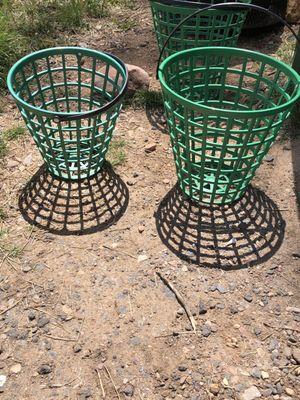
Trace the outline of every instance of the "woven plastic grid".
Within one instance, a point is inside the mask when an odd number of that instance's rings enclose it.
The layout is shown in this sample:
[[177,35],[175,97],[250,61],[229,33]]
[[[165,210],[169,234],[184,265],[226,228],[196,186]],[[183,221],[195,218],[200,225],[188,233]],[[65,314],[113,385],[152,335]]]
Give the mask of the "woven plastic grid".
[[[209,10],[186,21],[170,39],[163,56],[166,57],[179,51],[191,48],[210,46],[235,46],[237,42],[248,11],[236,10],[219,10]],[[168,37],[174,28],[186,17],[194,12],[195,8],[167,5],[151,0],[151,6],[155,31],[159,48],[161,50]],[[218,1],[210,0],[206,2],[209,5],[218,3]],[[241,0],[248,5],[252,0]],[[226,3],[230,0],[221,2]]]
[[[288,67],[282,68],[283,64],[257,53],[230,48],[214,48],[210,47],[185,51],[169,58],[161,66],[160,80],[164,80],[162,85],[165,107],[180,187],[187,196],[196,201],[212,204],[220,204],[231,203],[242,196],[269,149],[275,140],[283,122],[287,119],[293,105],[293,99],[299,98],[299,87],[300,79],[296,73],[288,73]],[[216,59],[221,60],[221,66],[216,66]],[[280,105],[289,104],[279,112]]]
[[[69,114],[94,110],[109,102],[119,93],[126,83],[125,70],[107,55],[77,48],[70,51],[67,47],[65,51],[56,51],[42,52],[40,58],[37,52],[30,57],[16,70],[12,80],[14,88],[20,99],[29,106],[18,103],[19,108],[29,130],[50,172],[56,176],[70,180],[76,180],[90,177],[98,172],[104,163],[105,157],[121,107],[120,102],[107,111],[92,118],[84,118],[72,121],[57,121],[52,117],[57,113],[65,112]],[[31,106],[36,107],[36,112],[31,110]],[[53,112],[53,116],[48,113]]]

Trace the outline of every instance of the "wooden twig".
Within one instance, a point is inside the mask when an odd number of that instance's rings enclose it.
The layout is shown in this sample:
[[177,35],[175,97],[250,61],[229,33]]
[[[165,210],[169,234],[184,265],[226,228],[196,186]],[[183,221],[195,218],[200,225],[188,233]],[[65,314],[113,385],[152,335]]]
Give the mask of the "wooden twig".
[[20,299],[15,303],[11,306],[0,312],[0,315],[2,315],[9,311],[19,304],[24,298],[23,296],[21,299]]
[[119,249],[114,249],[107,245],[103,245],[104,248],[112,251],[118,251],[118,252],[130,257],[136,260],[137,258],[137,257],[131,254]]
[[43,335],[46,337],[51,339],[60,341],[75,342],[77,341],[77,338],[68,338],[58,337],[46,334],[47,335]]
[[190,310],[186,304],[182,296],[178,291],[172,284],[172,283],[167,280],[161,273],[157,271],[157,274],[160,278],[172,291],[175,295],[178,301],[184,309],[190,321],[194,332],[196,332],[196,322]]
[[100,372],[98,368],[95,369],[95,370],[97,374],[99,381],[102,393],[102,396],[104,400],[106,397],[106,395],[102,381]]
[[104,365],[105,370],[108,375],[108,376],[112,383],[115,391],[118,397],[118,400],[121,400],[120,396],[115,384],[111,375],[107,367]]
[[59,384],[51,383],[49,384],[49,388],[61,388],[69,385],[74,382],[77,378],[75,378],[63,384]]

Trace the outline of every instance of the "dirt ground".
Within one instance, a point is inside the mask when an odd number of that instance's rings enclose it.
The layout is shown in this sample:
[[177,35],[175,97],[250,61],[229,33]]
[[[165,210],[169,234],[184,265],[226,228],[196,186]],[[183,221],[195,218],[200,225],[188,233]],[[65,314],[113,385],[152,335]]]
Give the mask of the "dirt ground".
[[[161,113],[128,108],[121,114],[114,137],[125,140],[126,161],[116,168],[105,168],[93,179],[79,183],[66,183],[52,177],[44,168],[39,154],[29,135],[10,144],[9,154],[1,164],[1,191],[0,206],[8,216],[1,224],[1,245],[10,249],[0,262],[0,400],[19,399],[134,399],[138,400],[185,399],[232,399],[249,400],[257,398],[287,400],[300,398],[299,374],[300,312],[299,306],[300,234],[294,177],[299,177],[299,139],[277,141],[244,197],[232,205],[220,208],[197,207],[186,200],[177,187],[172,153]],[[157,86],[154,75],[157,50],[147,1],[142,1],[129,18],[138,24],[130,29],[105,30],[110,20],[98,20],[90,32],[72,37],[74,43],[114,52],[125,61],[145,68],[153,78],[152,86]],[[274,54],[285,33],[279,32],[251,38],[247,35],[240,40],[242,46]],[[167,278],[180,292],[194,315],[198,332],[193,332],[187,316],[172,292],[158,277],[157,271]],[[21,124],[18,111],[9,98],[0,117],[0,130]],[[144,148],[155,143],[156,150],[148,154]],[[123,21],[129,16],[115,15]]]

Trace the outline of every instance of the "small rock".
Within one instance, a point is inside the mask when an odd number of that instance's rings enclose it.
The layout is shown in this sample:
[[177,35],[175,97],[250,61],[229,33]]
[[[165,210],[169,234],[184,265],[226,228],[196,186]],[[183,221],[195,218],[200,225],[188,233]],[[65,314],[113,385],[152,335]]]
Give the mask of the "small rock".
[[129,397],[133,397],[134,393],[134,386],[132,384],[128,383],[124,386],[123,385],[122,391],[125,395],[125,396]]
[[50,321],[50,319],[44,316],[43,316],[39,318],[37,322],[37,326],[40,328],[42,328],[46,326]]
[[28,264],[26,264],[22,266],[22,271],[25,273],[27,273],[31,271],[32,269],[32,267]]
[[210,335],[212,332],[211,327],[208,325],[203,325],[201,332],[202,330],[202,336],[206,337],[210,336]]
[[286,387],[285,390],[286,394],[290,396],[293,396],[295,393],[293,389]]
[[24,161],[22,161],[25,166],[30,166],[32,164],[33,160],[32,154],[30,154],[26,156],[23,160]]
[[6,381],[6,376],[4,375],[0,375],[0,388],[1,388],[5,385]]
[[148,258],[148,256],[144,254],[140,255],[138,257],[138,263],[140,263],[146,261]]
[[216,396],[219,393],[220,389],[218,384],[210,384],[209,389],[210,392]]
[[47,364],[42,364],[38,369],[38,373],[41,375],[46,375],[51,373],[52,371],[52,367]]
[[228,291],[225,287],[220,284],[218,284],[217,283],[216,288],[221,294],[224,294],[228,292]]
[[260,392],[257,388],[256,386],[252,386],[250,387],[244,391],[241,397],[241,400],[254,400],[261,397],[261,393]]
[[181,372],[183,372],[187,370],[187,367],[182,365],[180,365],[179,367],[178,365],[178,370]]
[[205,304],[200,300],[199,303],[198,307],[199,313],[199,315],[202,315],[207,313],[207,308]]
[[84,388],[82,389],[78,392],[78,394],[79,400],[84,400],[88,398],[92,397],[92,392],[90,388]]
[[260,379],[262,375],[261,376],[261,371],[256,367],[252,369],[251,374],[252,377],[258,379]]
[[148,153],[154,152],[156,150],[157,146],[156,144],[150,144],[145,147],[145,152]]
[[73,347],[74,354],[75,353],[79,353],[82,349],[82,348],[79,344],[75,344]]
[[264,378],[264,380],[269,378],[269,374],[265,371],[261,371],[261,376],[263,380]]
[[271,155],[267,155],[264,157],[264,161],[269,162],[270,162],[274,161],[274,157]]
[[17,363],[19,364],[15,364],[10,368],[10,372],[16,374],[20,373],[22,369],[22,368],[21,364]]
[[34,310],[30,310],[28,313],[28,318],[31,322],[32,321],[36,318],[36,312]]
[[300,349],[295,347],[294,347],[292,351],[292,356],[298,365],[300,364]]
[[247,302],[252,302],[253,300],[253,298],[251,294],[249,293],[245,295],[244,298]]
[[143,233],[145,229],[146,228],[142,225],[139,225],[138,227],[138,231],[139,233]]

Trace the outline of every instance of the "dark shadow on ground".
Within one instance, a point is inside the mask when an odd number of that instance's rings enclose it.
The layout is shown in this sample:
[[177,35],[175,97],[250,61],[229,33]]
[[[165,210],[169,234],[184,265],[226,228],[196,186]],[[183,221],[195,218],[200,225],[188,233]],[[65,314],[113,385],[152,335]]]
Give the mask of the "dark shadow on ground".
[[187,199],[182,193],[177,184],[165,197],[160,204],[156,216],[156,224],[158,233],[163,243],[178,257],[188,262],[202,266],[232,270],[257,265],[270,259],[279,249],[283,241],[285,230],[285,222],[275,203],[259,189],[250,186],[242,199],[230,205],[224,206],[200,206]]
[[60,235],[79,235],[88,234],[103,230],[116,223],[126,211],[129,200],[129,194],[127,186],[113,170],[111,166],[107,163],[99,173],[91,179],[73,182],[60,179],[51,175],[43,165],[25,186],[22,191],[19,198],[19,208],[22,215],[29,224],[33,225],[52,233]]

